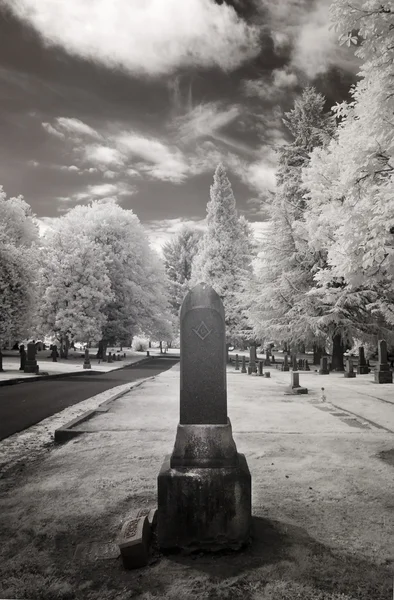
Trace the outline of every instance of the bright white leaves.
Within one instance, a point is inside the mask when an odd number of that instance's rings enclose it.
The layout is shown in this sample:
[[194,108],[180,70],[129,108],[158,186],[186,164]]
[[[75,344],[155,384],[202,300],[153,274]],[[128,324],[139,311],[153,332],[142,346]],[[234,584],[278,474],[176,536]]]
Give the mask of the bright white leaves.
[[37,256],[36,243],[38,239],[38,228],[31,213],[29,205],[20,197],[7,199],[2,187],[0,185],[0,344],[12,340],[24,337],[31,320],[34,307],[34,275],[37,265],[36,260]]
[[156,255],[150,248],[146,234],[137,217],[129,210],[124,210],[113,201],[96,201],[86,206],[78,206],[57,221],[55,231],[47,234],[43,263],[42,281],[44,301],[41,311],[43,322],[49,330],[84,341],[103,338],[108,341],[129,341],[134,334],[142,332],[149,333],[150,327],[158,328],[158,321],[167,318],[167,300],[164,269]]

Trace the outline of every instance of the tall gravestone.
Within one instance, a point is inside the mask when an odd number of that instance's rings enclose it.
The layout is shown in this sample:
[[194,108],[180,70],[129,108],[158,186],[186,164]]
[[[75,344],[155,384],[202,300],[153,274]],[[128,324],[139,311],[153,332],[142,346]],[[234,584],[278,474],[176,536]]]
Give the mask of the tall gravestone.
[[356,376],[356,374],[354,370],[352,358],[350,357],[346,358],[345,369],[344,377],[347,378],[355,378]]
[[387,353],[387,342],[384,340],[380,340],[378,343],[378,363],[375,368],[374,377],[374,381],[379,384],[388,383],[393,383],[393,374],[391,370],[388,362]]
[[251,523],[251,477],[244,455],[238,453],[232,434],[231,424],[227,415],[226,354],[224,309],[220,298],[210,286],[201,282],[186,295],[181,308],[180,322],[180,417],[173,452],[166,457],[158,477],[158,542],[161,549],[206,550],[217,550],[227,548],[238,548],[249,540]]
[[39,370],[39,367],[37,363],[36,356],[36,346],[34,342],[32,342],[27,344],[27,354],[24,369],[24,373],[33,373],[38,374]]
[[320,360],[320,365],[319,374],[324,375],[329,374],[328,361],[328,360],[327,356],[323,356]]
[[366,361],[364,347],[360,345],[359,349],[359,353],[357,371],[358,374],[368,374],[369,372],[369,368]]
[[257,372],[256,359],[257,359],[256,352],[256,346],[253,344],[251,344],[249,350],[250,355],[249,360],[249,364],[251,372],[251,373],[255,373]]
[[289,371],[289,367],[288,354],[284,354],[283,367],[283,371]]

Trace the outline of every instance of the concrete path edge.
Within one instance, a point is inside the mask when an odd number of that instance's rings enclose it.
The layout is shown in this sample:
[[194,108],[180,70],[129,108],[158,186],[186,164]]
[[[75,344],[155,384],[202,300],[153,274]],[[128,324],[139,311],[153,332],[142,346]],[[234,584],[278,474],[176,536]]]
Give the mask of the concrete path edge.
[[78,417],[70,421],[61,427],[55,430],[54,435],[54,443],[64,443],[86,432],[75,430],[74,428],[82,423],[99,414],[108,411],[111,403],[138,387],[147,381],[155,378],[157,376],[155,375],[133,383],[129,388],[115,394],[106,400],[95,409],[87,411]]

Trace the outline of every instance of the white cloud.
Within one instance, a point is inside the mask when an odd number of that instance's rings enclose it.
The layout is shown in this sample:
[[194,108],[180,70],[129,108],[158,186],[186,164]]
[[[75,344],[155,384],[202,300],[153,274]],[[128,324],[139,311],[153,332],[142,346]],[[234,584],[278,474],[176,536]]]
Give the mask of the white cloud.
[[219,102],[208,102],[210,103],[199,104],[185,115],[177,118],[174,124],[178,129],[181,139],[188,140],[204,136],[208,136],[215,137],[216,132],[234,120],[240,113],[240,109],[236,106],[232,106],[221,110]]
[[46,122],[43,122],[42,125],[46,131],[52,135],[61,139],[65,139],[65,134],[57,130],[50,124]]
[[282,49],[291,49],[291,59],[290,66],[303,71],[309,78],[313,78],[317,75],[325,72],[334,65],[349,71],[356,71],[358,67],[358,61],[351,50],[338,44],[337,35],[334,30],[330,30],[331,23],[329,9],[332,0],[270,0],[260,0],[266,23],[270,30],[276,52],[280,54]]
[[118,146],[122,152],[143,159],[146,163],[139,163],[138,167],[153,177],[158,179],[172,181],[176,183],[182,181],[186,178],[188,170],[188,165],[182,152],[176,147],[170,147],[155,138],[145,137],[134,132],[125,132],[116,137],[116,141]]
[[59,128],[68,132],[68,133],[75,134],[97,138],[101,138],[101,135],[94,129],[80,120],[75,118],[68,118],[60,117],[56,119],[56,121],[58,128]]
[[284,69],[277,69],[272,72],[274,86],[278,88],[286,88],[296,86],[298,82],[297,74],[289,72]]
[[59,167],[61,168],[59,169],[64,170],[78,172],[81,170],[76,166],[74,165],[66,166],[68,165],[63,165]]
[[92,196],[103,197],[110,196],[116,194],[118,187],[116,184],[105,183],[103,184],[98,184],[89,186],[88,190],[88,194]]
[[29,160],[28,162],[28,166],[34,167],[34,168],[38,167],[40,163],[37,161],[33,160]]
[[116,177],[117,173],[115,171],[109,170],[107,170],[103,172],[103,177],[108,179],[112,179]]
[[121,153],[117,149],[108,146],[98,145],[87,145],[84,149],[84,158],[87,160],[100,165],[111,165],[118,166],[122,165],[124,160]]
[[117,67],[138,74],[159,75],[172,72],[178,67],[196,65],[207,67],[216,65],[226,70],[238,67],[242,62],[258,53],[258,29],[247,24],[238,16],[233,8],[225,3],[219,4],[212,0],[93,0],[83,2],[76,0],[57,2],[50,0],[2,0],[14,14],[36,29],[48,45],[59,45],[71,54],[102,63],[111,68]]

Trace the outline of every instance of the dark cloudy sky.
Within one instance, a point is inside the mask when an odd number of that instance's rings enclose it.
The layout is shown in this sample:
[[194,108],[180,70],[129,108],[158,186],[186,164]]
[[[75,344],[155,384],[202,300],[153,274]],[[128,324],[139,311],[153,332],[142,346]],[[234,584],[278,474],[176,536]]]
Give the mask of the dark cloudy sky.
[[240,210],[254,223],[265,219],[262,201],[275,186],[275,147],[288,139],[281,120],[305,85],[312,84],[327,97],[327,108],[345,98],[359,68],[350,49],[338,45],[334,31],[329,29],[329,0],[234,0],[226,2],[197,0],[0,0],[0,181],[8,195],[22,194],[42,221],[60,216],[77,204],[96,198],[115,197],[124,208],[131,208],[159,240],[178,228],[181,222],[200,222],[204,217],[213,172],[220,159],[225,163]]

